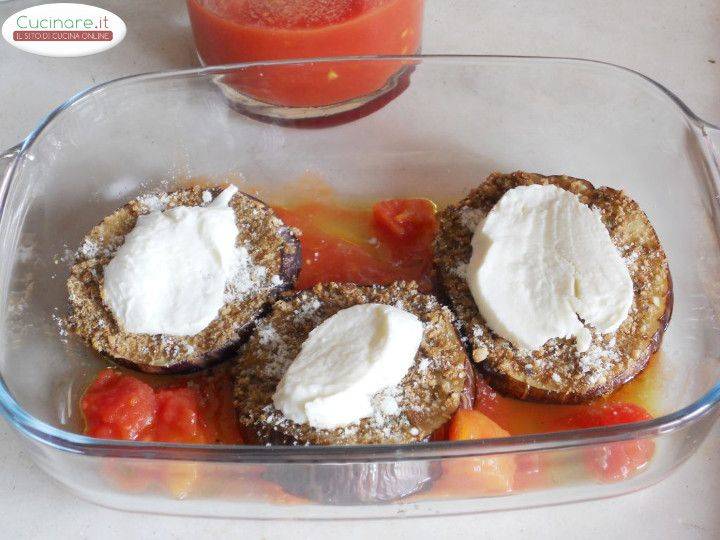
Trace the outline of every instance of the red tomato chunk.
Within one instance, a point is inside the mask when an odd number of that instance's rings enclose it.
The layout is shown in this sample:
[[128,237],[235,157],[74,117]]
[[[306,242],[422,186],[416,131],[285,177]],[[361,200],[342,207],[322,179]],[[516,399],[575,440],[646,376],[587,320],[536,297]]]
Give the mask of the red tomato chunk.
[[307,203],[292,207],[274,209],[285,223],[302,230],[301,240],[303,259],[300,274],[296,285],[297,289],[309,288],[319,283],[335,282],[352,282],[364,285],[377,284],[388,284],[397,280],[416,281],[422,290],[428,292],[432,291],[432,245],[437,229],[434,203],[425,199],[395,199],[376,203],[371,210],[321,203]]
[[[516,471],[516,464],[513,456],[505,455],[497,455],[447,460],[443,465],[443,475],[434,487],[434,491],[439,494],[447,494],[452,496],[469,495],[475,496],[488,493],[504,493],[513,490],[513,482]],[[459,409],[454,414],[447,426],[447,436],[449,441],[455,441],[506,437],[510,434],[482,413],[475,410]]]
[[81,399],[81,407],[86,423],[85,433],[93,437],[133,440],[142,439],[153,423],[157,409],[157,403],[153,389],[148,385],[133,377],[122,374],[114,369],[103,369]]
[[373,218],[377,229],[396,241],[410,241],[411,243],[427,245],[431,242],[437,231],[437,224],[435,216],[435,204],[427,199],[394,199],[377,202],[373,207]]
[[85,419],[85,433],[93,437],[103,438],[181,443],[209,443],[240,444],[242,441],[232,405],[232,380],[228,370],[222,368],[187,379],[183,385],[155,389],[135,377],[111,368],[102,370],[81,399],[81,409]]
[[[584,457],[585,465],[590,472],[601,481],[612,482],[623,480],[633,475],[646,466],[653,456],[655,446],[653,441],[641,439],[608,444],[600,446],[591,447],[585,450]],[[583,411],[569,416],[559,420],[555,426],[557,430],[582,429],[644,421],[652,418],[650,414],[643,408],[635,404],[618,402],[589,407]]]
[[200,415],[199,396],[196,388],[171,388],[159,390],[157,394],[158,408],[153,440],[157,441],[181,443],[185,442],[198,443],[205,443],[204,431]]

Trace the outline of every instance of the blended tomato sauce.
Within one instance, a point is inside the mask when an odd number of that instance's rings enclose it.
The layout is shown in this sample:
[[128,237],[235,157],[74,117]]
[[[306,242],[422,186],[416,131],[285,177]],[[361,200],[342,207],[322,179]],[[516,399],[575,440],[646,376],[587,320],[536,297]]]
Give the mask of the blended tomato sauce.
[[[198,52],[202,62],[208,65],[267,60],[364,55],[407,55],[419,52],[423,7],[423,0],[187,0],[188,11]],[[224,81],[238,90],[263,102],[293,107],[320,106],[343,102],[354,98],[371,94],[385,86],[389,78],[403,67],[402,63],[389,61],[380,63],[325,63],[312,66],[294,67],[251,68],[226,77]]]

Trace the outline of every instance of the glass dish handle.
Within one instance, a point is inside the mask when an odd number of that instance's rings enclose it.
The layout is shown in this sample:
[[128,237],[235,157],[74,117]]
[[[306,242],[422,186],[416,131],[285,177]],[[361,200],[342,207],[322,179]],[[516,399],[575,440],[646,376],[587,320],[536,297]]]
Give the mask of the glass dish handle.
[[710,125],[706,125],[702,127],[702,132],[705,138],[707,150],[715,166],[714,174],[720,183],[720,128]]
[[15,146],[2,152],[0,155],[0,200],[3,198],[8,186],[13,163],[14,163],[16,157],[19,153],[23,144],[20,143]]

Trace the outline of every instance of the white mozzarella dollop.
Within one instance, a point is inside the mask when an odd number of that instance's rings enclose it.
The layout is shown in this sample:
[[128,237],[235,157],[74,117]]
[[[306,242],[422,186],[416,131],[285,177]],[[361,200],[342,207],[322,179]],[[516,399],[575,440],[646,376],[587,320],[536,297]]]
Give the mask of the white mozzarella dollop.
[[519,186],[506,192],[475,230],[472,240],[472,256],[468,266],[467,281],[479,311],[493,331],[522,349],[536,350],[553,338],[575,337],[578,351],[583,352],[589,348],[591,337],[589,326],[602,333],[614,332],[627,317],[633,300],[633,285],[629,271],[601,219],[600,214],[581,202],[575,194],[552,185]]
[[376,393],[400,383],[412,365],[422,340],[423,326],[417,316],[395,307],[382,304],[362,304],[341,310],[312,330],[303,344],[300,352],[291,364],[278,385],[273,400],[275,407],[296,423],[306,423],[315,428],[330,429],[356,422],[373,414],[372,398]]
[[237,190],[232,184],[207,206],[180,206],[164,211],[154,211],[138,217],[137,222],[104,270],[102,297],[123,329],[130,333],[184,336],[196,334],[208,326],[217,316],[224,303],[225,286],[236,266],[238,253],[235,246],[238,233],[234,211],[228,204]]

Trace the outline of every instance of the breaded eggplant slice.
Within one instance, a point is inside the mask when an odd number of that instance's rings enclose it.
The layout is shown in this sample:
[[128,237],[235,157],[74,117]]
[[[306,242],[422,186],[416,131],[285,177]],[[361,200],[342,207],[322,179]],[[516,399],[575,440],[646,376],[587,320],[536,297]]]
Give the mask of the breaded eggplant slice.
[[[399,282],[388,286],[360,286],[352,284],[322,284],[279,300],[273,306],[268,316],[260,321],[237,361],[236,374],[235,401],[240,421],[249,439],[259,443],[333,445],[405,443],[423,441],[436,429],[446,422],[458,407],[468,378],[465,370],[466,354],[453,325],[453,317],[448,309],[440,305],[433,296],[420,293],[414,283]],[[414,363],[400,384],[375,396],[378,404],[389,398],[397,402],[398,410],[394,415],[378,414],[345,427],[333,429],[316,429],[306,424],[298,424],[288,419],[273,406],[272,397],[278,383],[297,354],[310,331],[339,310],[364,303],[381,303],[399,307],[417,316],[424,324],[423,338]]]
[[[595,188],[589,181],[565,176],[546,176],[523,172],[509,174],[493,173],[488,179],[461,201],[439,212],[439,233],[436,240],[434,261],[442,291],[459,321],[461,330],[468,342],[472,358],[490,385],[503,394],[525,400],[564,404],[588,402],[611,392],[640,373],[658,347],[671,316],[673,300],[672,283],[667,259],[652,225],[637,203],[621,191],[606,187]],[[583,353],[577,352],[574,339],[551,339],[540,349],[532,352],[520,350],[490,330],[478,310],[466,281],[465,270],[472,254],[471,239],[476,226],[509,189],[533,184],[551,184],[576,194],[581,202],[599,211],[612,240],[627,264],[634,287],[634,298],[629,315],[616,332],[604,335],[594,332],[590,349]]]
[[197,186],[172,192],[140,196],[107,217],[90,231],[78,252],[67,283],[71,312],[69,318],[69,327],[96,350],[113,358],[119,364],[148,373],[184,373],[204,368],[232,356],[247,339],[256,321],[281,292],[293,287],[300,267],[300,244],[293,229],[286,226],[266,204],[242,192],[235,193],[229,204],[234,209],[239,232],[236,245],[247,248],[251,260],[250,275],[253,285],[247,293],[231,295],[232,299],[222,307],[216,319],[200,332],[191,336],[172,336],[129,333],[121,329],[109,308],[103,302],[101,296],[104,269],[135,224],[138,216],[154,210],[183,206],[197,206],[218,195],[223,188],[204,189]]
[[[235,395],[239,418],[246,441],[253,443],[293,445],[340,445],[406,443],[426,440],[433,431],[445,423],[459,406],[472,407],[475,392],[473,371],[454,326],[452,314],[432,296],[420,293],[415,284],[397,283],[386,287],[331,283],[285,297],[274,304],[269,316],[260,322],[237,362]],[[423,339],[414,364],[397,388],[377,394],[376,401],[390,398],[397,401],[399,412],[395,415],[378,415],[341,428],[322,430],[288,420],[272,405],[272,396],[279,381],[311,330],[341,309],[364,303],[385,303],[404,309],[418,316],[424,325]],[[439,476],[439,468],[428,462],[383,462],[346,464],[297,464],[290,472],[271,469],[265,473],[266,479],[280,483],[286,491],[326,504],[359,504],[367,502],[392,501],[421,491]]]

